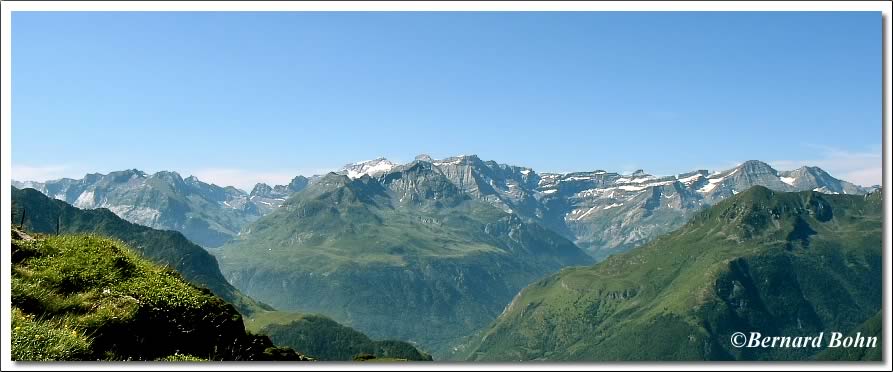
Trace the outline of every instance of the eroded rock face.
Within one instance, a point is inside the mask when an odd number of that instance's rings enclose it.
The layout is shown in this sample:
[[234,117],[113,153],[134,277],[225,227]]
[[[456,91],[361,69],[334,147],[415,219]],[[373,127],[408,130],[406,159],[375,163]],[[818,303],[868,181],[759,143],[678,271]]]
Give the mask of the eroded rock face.
[[[336,173],[353,180],[368,177],[378,179],[416,167],[432,166],[466,197],[474,198],[547,227],[570,239],[598,259],[627,250],[681,226],[695,211],[758,185],[779,191],[799,191],[810,190],[833,194],[863,194],[871,190],[835,178],[816,167],[804,167],[790,171],[778,171],[761,161],[748,161],[732,169],[711,173],[706,170],[698,170],[673,176],[655,177],[640,169],[627,175],[601,170],[560,174],[536,172],[532,169],[482,160],[474,155],[457,156],[438,160],[422,153],[415,161],[401,166],[384,158],[348,164]],[[257,184],[250,194],[234,188],[206,184],[193,177],[182,179],[176,172],[159,172],[151,176],[135,169],[107,174],[90,174],[79,180],[65,179],[43,183],[15,182],[18,187],[33,187],[50,196],[84,208],[108,208],[123,218],[151,227],[181,231],[190,239],[206,247],[216,247],[238,235],[247,224],[278,209],[291,196],[323,178],[298,176],[287,185]],[[394,184],[389,187],[404,187],[405,200],[422,200],[415,197],[410,184]]]
[[258,218],[261,214],[245,192],[234,188],[206,184],[195,177],[182,178],[175,172],[159,172],[152,175],[136,170],[128,170],[106,174],[91,174],[80,180],[65,179],[40,183],[22,183],[18,185],[34,188],[49,196],[84,209],[107,208],[120,217],[134,223],[154,228],[179,231],[192,241],[206,247],[216,247],[236,236],[243,225]]
[[545,173],[539,174],[531,169],[499,164],[470,155],[431,161],[452,183],[471,196],[545,226],[571,239],[598,260],[631,249],[679,227],[699,210],[755,186],[763,186],[778,191],[816,191],[833,194],[864,194],[872,190],[835,179],[817,167],[805,167],[792,171],[780,172],[760,161],[747,161],[734,168],[714,173],[702,169],[673,176],[653,176],[641,170],[625,175],[601,170],[560,174]]
[[278,210],[250,225],[239,239],[224,246],[218,254],[222,270],[230,281],[251,296],[280,309],[322,313],[379,339],[400,339],[418,343],[437,358],[448,354],[451,346],[495,318],[516,292],[532,281],[566,266],[587,264],[593,261],[570,241],[551,231],[471,197],[454,184],[431,162],[415,161],[377,177],[363,176],[353,179],[345,175],[330,173],[290,199]]

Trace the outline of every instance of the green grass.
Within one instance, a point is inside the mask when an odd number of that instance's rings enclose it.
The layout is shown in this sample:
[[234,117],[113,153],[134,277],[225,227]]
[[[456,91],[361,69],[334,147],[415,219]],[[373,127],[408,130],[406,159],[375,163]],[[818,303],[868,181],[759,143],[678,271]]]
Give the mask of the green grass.
[[267,326],[275,324],[285,324],[303,320],[311,314],[293,312],[281,311],[266,311],[253,314],[251,317],[243,319],[246,329],[254,333],[258,333]]
[[168,356],[163,358],[157,359],[157,361],[168,362],[204,362],[209,360],[201,358],[195,356],[176,353],[176,354]]
[[26,212],[24,228],[29,231],[52,234],[56,233],[57,223],[61,234],[86,234],[93,233],[118,239],[131,247],[143,257],[157,264],[169,267],[177,271],[187,280],[194,284],[208,288],[217,295],[234,305],[242,313],[248,315],[256,311],[272,310],[269,306],[257,302],[243,294],[229,284],[220,272],[216,259],[202,248],[190,242],[179,232],[157,230],[131,223],[122,219],[106,209],[88,210],[81,210],[58,200],[51,199],[33,189],[20,190],[12,188],[12,212],[14,219]]
[[[385,209],[373,211],[378,219],[388,222],[355,221],[351,211],[340,215],[323,217],[342,220],[333,227],[319,227],[310,222],[281,223],[292,217],[288,210],[277,211],[256,226],[257,230],[226,246],[218,255],[225,258],[226,264],[236,261],[241,265],[249,263],[261,264],[273,268],[298,264],[312,266],[321,271],[333,271],[349,265],[382,265],[402,267],[407,265],[406,257],[457,258],[484,253],[505,253],[503,249],[480,234],[469,234],[469,231],[476,231],[481,222],[466,221],[465,211],[450,212],[439,215]],[[443,223],[439,225],[420,223],[420,219],[439,219]],[[294,245],[308,248],[294,250]],[[282,244],[283,240],[293,244]],[[265,224],[272,226],[260,228]]]
[[568,269],[528,286],[501,317],[466,346],[467,358],[474,360],[524,360],[539,359],[562,360],[808,360],[816,350],[783,350],[755,351],[735,349],[728,344],[729,335],[736,331],[760,331],[765,334],[788,335],[851,330],[880,309],[881,241],[881,207],[879,193],[868,197],[824,195],[816,193],[775,193],[758,186],[699,214],[683,228],[625,254],[614,256],[592,267]]
[[233,307],[204,289],[185,282],[177,272],[149,262],[120,241],[92,235],[31,236],[14,230],[11,253],[13,264],[11,279],[13,312],[12,345],[13,360],[153,360],[181,354],[205,359],[224,360],[256,360],[272,357],[265,351],[275,346],[266,338],[245,333],[241,316]]
[[877,314],[866,321],[854,330],[845,335],[851,337],[859,333],[864,337],[877,337],[878,341],[876,347],[872,348],[828,348],[817,355],[816,359],[822,361],[882,361],[883,355],[883,312],[879,311]]
[[12,344],[12,360],[40,361],[69,360],[76,360],[85,358],[89,355],[90,343],[89,339],[80,331],[63,322],[37,319],[32,315],[24,314],[21,310],[14,308],[12,314]]
[[277,344],[290,347],[317,360],[330,361],[354,361],[358,355],[367,355],[380,361],[387,360],[431,361],[431,356],[419,350],[409,343],[398,341],[374,341],[364,334],[349,327],[344,326],[324,316],[313,314],[306,314],[276,311],[256,313],[253,318],[245,319],[246,327],[253,332],[269,336]]

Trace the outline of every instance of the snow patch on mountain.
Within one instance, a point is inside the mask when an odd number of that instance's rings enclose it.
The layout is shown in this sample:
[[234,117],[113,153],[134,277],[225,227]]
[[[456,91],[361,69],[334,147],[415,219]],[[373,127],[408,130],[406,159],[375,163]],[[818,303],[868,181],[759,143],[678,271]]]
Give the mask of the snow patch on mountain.
[[89,209],[94,208],[95,204],[95,196],[93,191],[85,191],[77,198],[73,204],[76,207],[80,208]]
[[625,191],[639,191],[643,190],[648,187],[646,186],[639,186],[625,185],[621,185],[623,186],[619,186],[618,188]]
[[719,173],[711,175],[708,179],[708,184],[704,185],[700,189],[696,190],[701,193],[709,193],[727,178],[730,177],[738,172],[739,168],[735,168],[735,169],[728,173],[724,175],[720,176]]
[[592,213],[600,207],[598,206],[593,206],[578,216],[574,217],[570,217],[575,214],[579,214],[582,210],[583,209],[579,209],[574,211],[569,214],[568,214],[567,218],[571,219],[572,220],[578,221],[586,217]]
[[346,165],[342,170],[346,175],[352,179],[360,178],[364,175],[375,176],[391,171],[398,166],[398,165],[384,158],[376,158],[378,159],[369,160]]
[[705,177],[701,174],[697,174],[692,176],[682,178],[678,178],[677,181],[684,184],[684,185],[689,186]]

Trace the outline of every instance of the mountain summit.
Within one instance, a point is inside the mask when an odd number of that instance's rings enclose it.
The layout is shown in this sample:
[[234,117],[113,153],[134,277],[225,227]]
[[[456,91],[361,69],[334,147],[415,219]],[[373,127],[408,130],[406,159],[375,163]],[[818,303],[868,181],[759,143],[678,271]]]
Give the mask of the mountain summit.
[[735,348],[729,341],[734,332],[759,332],[764,335],[808,336],[839,331],[851,335],[882,310],[882,235],[883,205],[880,191],[865,196],[824,194],[812,191],[787,193],[756,186],[697,214],[687,225],[635,250],[613,256],[591,267],[567,269],[524,288],[501,316],[469,346],[468,359],[481,361],[536,360],[609,361],[730,360],[808,360],[823,350],[819,348]]
[[363,161],[351,164],[345,165],[339,173],[344,174],[351,178],[358,178],[364,175],[376,176],[389,171],[398,166],[398,165],[382,157],[371,160]]
[[[627,175],[602,170],[566,173],[538,173],[530,168],[485,161],[475,155],[461,155],[438,160],[422,153],[410,164],[400,165],[383,158],[349,164],[336,173],[351,179],[366,177],[386,179],[393,173],[405,172],[414,163],[426,163],[462,193],[531,222],[543,225],[571,240],[597,259],[631,249],[679,227],[699,210],[757,185],[780,191],[816,191],[828,194],[864,194],[872,190],[837,179],[817,167],[804,167],[789,171],[778,171],[762,161],[751,160],[731,169],[711,173],[706,170],[698,170],[670,176],[653,176],[641,169]],[[128,221],[153,227],[180,231],[191,240],[206,247],[217,247],[237,236],[248,224],[278,209],[288,198],[320,180],[324,176],[296,177],[287,185],[271,186],[259,183],[250,194],[234,188],[206,184],[195,177],[181,178],[176,172],[160,172],[151,176],[135,169],[105,174],[89,174],[80,180],[66,179],[44,182],[12,182],[16,187],[32,187],[50,196],[84,208],[107,208]]]
[[418,343],[438,356],[445,356],[459,340],[493,320],[517,292],[529,282],[566,266],[591,263],[591,259],[570,241],[551,231],[471,197],[457,187],[431,162],[415,161],[376,177],[365,175],[354,179],[342,174],[330,173],[290,198],[278,209],[245,228],[240,237],[223,247],[217,254],[222,270],[229,281],[253,297],[280,309],[325,314],[376,338],[403,339]]

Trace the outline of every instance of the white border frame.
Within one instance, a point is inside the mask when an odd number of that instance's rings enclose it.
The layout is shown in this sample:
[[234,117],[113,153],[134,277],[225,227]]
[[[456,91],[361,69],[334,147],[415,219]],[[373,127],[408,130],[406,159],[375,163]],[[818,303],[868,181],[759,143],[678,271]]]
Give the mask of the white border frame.
[[[238,370],[295,370],[299,369],[330,370],[358,369],[371,370],[538,370],[546,368],[568,370],[614,369],[619,370],[731,370],[758,369],[785,370],[831,370],[842,368],[857,370],[891,370],[891,314],[890,301],[891,279],[891,173],[890,169],[891,141],[890,109],[891,63],[889,46],[891,39],[891,3],[882,1],[859,1],[803,2],[793,1],[761,2],[755,1],[711,2],[689,1],[675,2],[655,1],[633,2],[517,1],[445,2],[357,1],[308,2],[248,1],[216,2],[186,1],[181,2],[159,1],[107,2],[103,1],[41,2],[18,1],[12,2],[5,1],[0,4],[0,32],[2,36],[0,86],[0,153],[3,157],[0,166],[0,228],[0,249],[2,293],[0,300],[3,315],[0,319],[2,370],[44,370],[54,368],[76,370],[136,370],[141,369]],[[11,361],[10,303],[10,282],[6,279],[12,269],[7,251],[11,243],[10,230],[11,134],[11,12],[18,11],[249,11],[255,11],[880,11],[883,15],[883,115],[883,180],[885,209],[884,232],[884,312],[884,363],[801,363],[779,362],[770,363],[736,362],[717,363],[713,362],[609,363],[426,363],[392,364],[316,363],[304,364],[273,362],[242,363],[230,362],[188,363],[95,362],[91,363],[15,363]]]

